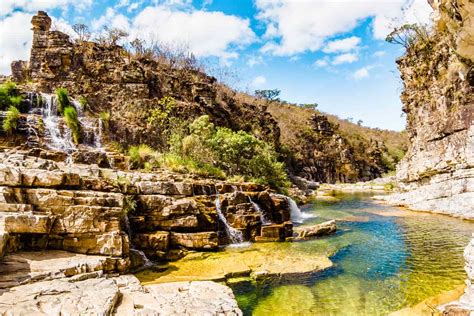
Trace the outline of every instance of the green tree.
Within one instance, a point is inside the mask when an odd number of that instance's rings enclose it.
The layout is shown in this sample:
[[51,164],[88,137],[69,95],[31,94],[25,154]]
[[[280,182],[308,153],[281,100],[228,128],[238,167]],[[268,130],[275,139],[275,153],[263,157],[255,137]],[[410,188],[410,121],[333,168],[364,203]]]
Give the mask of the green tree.
[[281,92],[282,91],[277,89],[273,89],[271,90],[255,90],[255,96],[258,98],[264,99],[270,101],[280,101],[279,96]]

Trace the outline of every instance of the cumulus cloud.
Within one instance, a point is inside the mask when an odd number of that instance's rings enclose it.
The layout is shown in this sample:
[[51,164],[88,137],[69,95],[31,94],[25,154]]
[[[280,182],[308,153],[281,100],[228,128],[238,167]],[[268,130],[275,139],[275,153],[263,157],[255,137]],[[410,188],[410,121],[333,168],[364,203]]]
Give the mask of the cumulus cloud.
[[315,61],[313,65],[318,68],[320,68],[328,66],[329,64],[327,60],[328,59],[319,59]]
[[336,56],[332,61],[333,66],[334,65],[338,65],[348,63],[352,63],[358,61],[358,59],[359,59],[357,55],[352,53],[347,53]]
[[261,87],[266,84],[267,80],[266,77],[262,76],[258,76],[254,78],[251,84],[252,87],[257,88]]
[[354,72],[352,76],[355,80],[360,80],[366,78],[368,78],[370,76],[369,71],[369,67],[363,67]]
[[348,52],[357,49],[359,44],[360,44],[361,40],[359,37],[354,36],[347,38],[338,40],[334,40],[327,43],[323,49],[323,52],[327,53]]
[[353,0],[349,1],[339,0],[254,0],[258,11],[257,19],[266,24],[266,31],[265,35],[270,41],[262,47],[262,51],[282,56],[292,55],[309,51],[313,52],[320,49],[326,40],[338,35],[346,33],[352,30],[362,21],[370,17],[374,17],[373,30],[374,37],[378,39],[384,38],[395,24],[411,22],[428,22],[431,9],[426,0]]
[[201,57],[213,56],[225,59],[238,57],[236,50],[244,47],[252,43],[256,40],[256,36],[250,27],[250,23],[248,19],[244,19],[233,15],[227,15],[221,12],[211,12],[199,10],[182,11],[178,11],[164,5],[148,7],[143,10],[131,21],[130,28],[131,36],[157,41],[162,43],[185,44],[196,56]]
[[0,73],[6,74],[10,74],[10,63],[14,60],[25,60],[29,59],[29,53],[32,40],[32,34],[30,28],[31,14],[20,12],[16,12],[0,21]]

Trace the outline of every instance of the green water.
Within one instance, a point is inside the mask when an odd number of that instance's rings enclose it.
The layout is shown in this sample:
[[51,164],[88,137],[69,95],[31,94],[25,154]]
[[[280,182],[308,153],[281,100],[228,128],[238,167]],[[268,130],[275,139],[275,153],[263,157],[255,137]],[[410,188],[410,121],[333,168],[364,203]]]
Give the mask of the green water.
[[245,315],[385,315],[391,312],[417,304],[426,299],[461,286],[465,279],[463,251],[474,231],[474,223],[440,215],[408,212],[374,203],[365,194],[337,195],[340,200],[336,202],[317,202],[302,209],[317,216],[313,219],[307,219],[303,225],[313,224],[330,219],[339,219],[337,234],[326,238],[304,242],[275,244],[275,247],[281,247],[308,254],[326,254],[331,256],[334,267],[312,278],[285,285],[254,285],[244,284],[233,288],[240,306]]

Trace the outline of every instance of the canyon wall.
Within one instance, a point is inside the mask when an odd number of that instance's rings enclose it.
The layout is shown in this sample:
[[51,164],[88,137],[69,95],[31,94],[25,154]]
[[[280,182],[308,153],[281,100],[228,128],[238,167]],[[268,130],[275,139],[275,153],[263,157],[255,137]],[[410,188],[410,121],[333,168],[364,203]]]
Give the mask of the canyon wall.
[[406,54],[397,61],[404,85],[404,90],[401,97],[407,118],[407,129],[410,139],[410,146],[408,152],[397,168],[397,177],[403,192],[386,198],[392,203],[406,206],[412,209],[438,212],[466,218],[474,218],[474,48],[474,2],[466,0],[436,1],[433,5],[435,12],[434,30],[430,33],[418,35],[415,42],[408,48]]

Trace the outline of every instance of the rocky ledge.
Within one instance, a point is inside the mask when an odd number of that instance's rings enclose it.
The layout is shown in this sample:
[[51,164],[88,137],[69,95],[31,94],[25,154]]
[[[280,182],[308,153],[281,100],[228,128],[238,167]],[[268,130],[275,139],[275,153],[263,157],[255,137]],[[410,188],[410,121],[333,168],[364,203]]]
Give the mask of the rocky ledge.
[[230,288],[214,282],[182,282],[141,286],[139,280],[132,275],[116,275],[106,274],[108,270],[106,258],[98,256],[78,255],[62,251],[46,251],[41,253],[27,252],[8,256],[0,265],[0,315],[73,315],[77,314],[98,315],[205,315],[242,315]]
[[177,315],[190,314],[241,315],[230,288],[211,282],[191,282],[142,286],[133,276],[124,274],[147,264],[148,260],[161,261],[176,260],[193,251],[216,251],[222,246],[231,243],[254,241],[258,239],[282,241],[293,235],[291,217],[290,198],[275,194],[263,187],[252,183],[232,183],[175,173],[165,170],[150,172],[128,171],[100,167],[95,164],[67,163],[55,158],[55,152],[42,149],[16,149],[0,151],[0,314],[72,314],[76,311],[100,315],[116,313],[126,315],[137,313]]

